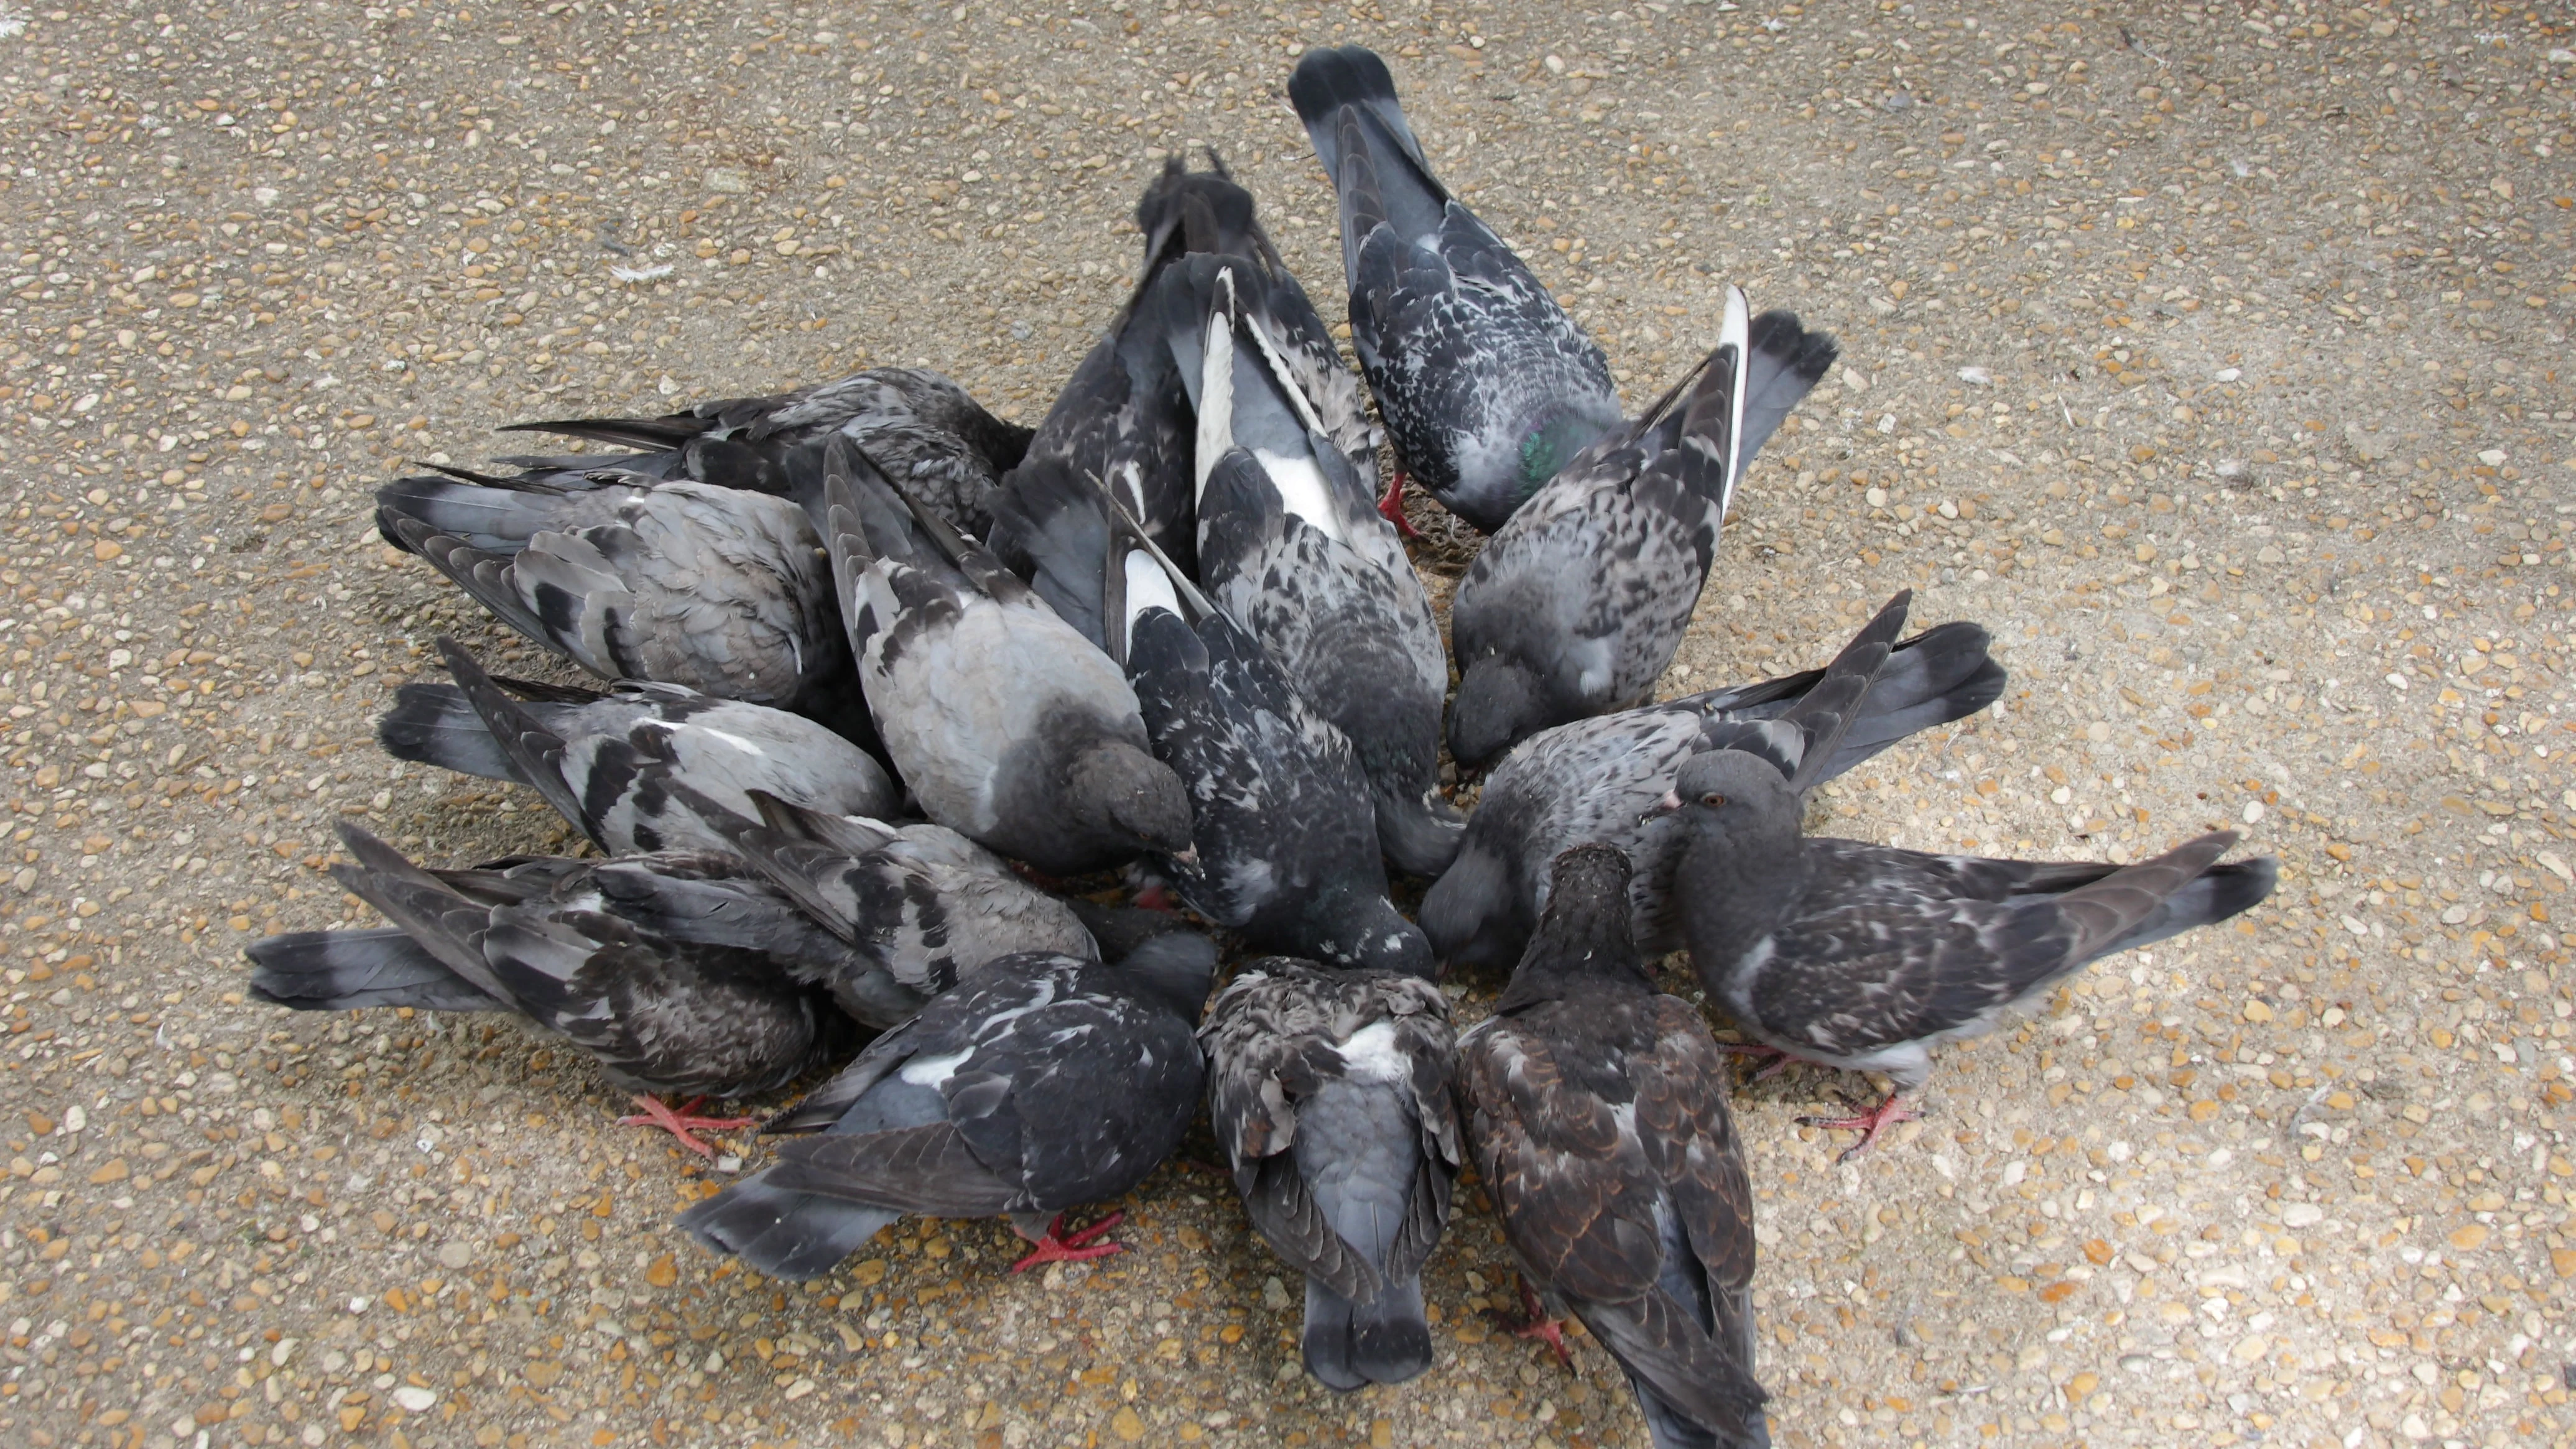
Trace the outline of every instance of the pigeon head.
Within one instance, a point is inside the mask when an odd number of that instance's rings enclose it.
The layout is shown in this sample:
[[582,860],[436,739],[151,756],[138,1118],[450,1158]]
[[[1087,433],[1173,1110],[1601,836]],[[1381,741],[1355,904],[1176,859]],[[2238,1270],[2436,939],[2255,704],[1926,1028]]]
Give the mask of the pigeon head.
[[1452,755],[1461,766],[1478,767],[1501,755],[1515,743],[1549,723],[1540,682],[1523,664],[1491,654],[1466,666],[1450,716],[1448,733]]
[[1737,750],[1719,749],[1695,755],[1681,763],[1667,807],[1682,810],[1686,829],[1695,834],[1718,832],[1738,840],[1778,836],[1784,829],[1794,836],[1801,815],[1799,798],[1777,765],[1765,757]]
[[1179,855],[1191,850],[1192,817],[1185,787],[1171,769],[1125,740],[1105,739],[1076,756],[1069,773],[1069,804],[1078,819],[1126,843]]
[[1125,956],[1116,969],[1136,980],[1141,988],[1195,1025],[1199,1018],[1213,984],[1219,954],[1215,943],[1206,936],[1187,931],[1174,931],[1150,937]]
[[1438,959],[1447,966],[1502,970],[1512,963],[1517,943],[1525,938],[1530,923],[1523,916],[1520,893],[1513,888],[1507,863],[1489,850],[1472,843],[1461,849],[1456,859],[1424,896],[1419,914],[1422,927]]

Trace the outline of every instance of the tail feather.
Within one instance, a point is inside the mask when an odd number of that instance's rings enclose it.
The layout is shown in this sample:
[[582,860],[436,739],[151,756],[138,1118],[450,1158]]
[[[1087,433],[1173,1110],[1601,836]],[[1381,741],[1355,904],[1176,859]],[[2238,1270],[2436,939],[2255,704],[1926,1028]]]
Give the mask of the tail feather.
[[751,1176],[680,1214],[679,1225],[708,1249],[737,1256],[765,1275],[802,1281],[820,1277],[900,1217],[899,1213],[834,1198],[785,1190],[768,1183],[765,1171]]
[[1745,393],[1737,444],[1736,477],[1741,477],[1763,445],[1796,406],[1820,380],[1838,356],[1838,341],[1828,333],[1806,330],[1792,313],[1772,310],[1752,319]]
[[566,742],[501,690],[468,651],[452,639],[441,635],[437,643],[461,696],[482,722],[495,749],[510,763],[514,777],[530,785],[566,820],[605,848],[599,829],[564,776],[563,763],[568,748]]
[[1254,199],[1211,150],[1207,155],[1213,169],[1193,172],[1179,154],[1167,156],[1164,168],[1139,200],[1135,220],[1147,238],[1144,267],[1147,275],[1189,253],[1207,253],[1269,259],[1274,255],[1269,239],[1258,223]]
[[404,1007],[440,1011],[502,1011],[512,1009],[461,979],[400,929],[309,931],[276,935],[253,944],[244,952],[253,967],[248,990],[259,999],[297,1010],[353,1010],[374,1007]]
[[1305,1365],[1318,1381],[1339,1392],[1351,1392],[1372,1383],[1399,1384],[1422,1374],[1432,1363],[1432,1348],[1421,1285],[1417,1277],[1387,1283],[1372,1304],[1357,1304],[1309,1277],[1307,1281],[1301,1349]]
[[1982,626],[1966,622],[1944,623],[1896,646],[1873,680],[1852,724],[1829,765],[1829,774],[1842,774],[1913,733],[1975,714],[2000,697],[2008,677],[2003,667],[1988,656],[1991,637]]
[[480,551],[513,553],[534,533],[544,528],[557,497],[550,493],[489,486],[439,476],[415,475],[396,479],[378,488],[377,513],[380,535],[391,545],[409,552],[419,552],[401,521],[407,520],[432,532],[458,538]]
[[1341,201],[1346,275],[1357,275],[1359,244],[1382,222],[1406,239],[1436,234],[1445,216],[1450,194],[1438,183],[1402,110],[1391,74],[1382,59],[1362,46],[1311,49],[1298,63],[1289,83],[1290,98]]
[[452,685],[410,682],[400,687],[395,704],[378,722],[377,733],[381,747],[395,759],[431,765],[459,773],[497,780],[520,780],[515,767],[462,692]]
[[2277,861],[2267,857],[2215,866],[2165,898],[2162,903],[2098,954],[2107,955],[2151,945],[2190,929],[2226,920],[2262,902],[2273,890],[2277,880]]
[[[2078,932],[2067,961],[2078,964],[2146,941],[2130,939],[2151,931],[2155,940],[2222,917],[2195,914],[2194,904],[2203,912],[2222,904],[2222,891],[2214,885],[2205,899],[2178,906],[2175,902],[2201,880],[2238,838],[2233,830],[2208,833],[2155,857],[2128,866],[2054,899],[2055,914]],[[2224,894],[2224,900],[2240,911],[2269,893],[2272,872],[2265,869]]]
[[498,432],[535,432],[581,438],[613,445],[648,450],[668,450],[678,448],[721,425],[717,420],[692,413],[681,413],[652,418],[623,418],[609,417],[532,421],[503,425]]

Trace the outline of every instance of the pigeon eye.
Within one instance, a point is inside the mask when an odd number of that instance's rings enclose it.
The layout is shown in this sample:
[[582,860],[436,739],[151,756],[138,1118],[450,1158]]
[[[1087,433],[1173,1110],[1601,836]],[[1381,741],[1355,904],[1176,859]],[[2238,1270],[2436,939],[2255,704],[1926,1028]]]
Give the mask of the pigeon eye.
[[1712,808],[1723,807],[1727,802],[1727,798],[1722,794],[1711,792],[1699,796],[1699,803],[1704,806]]

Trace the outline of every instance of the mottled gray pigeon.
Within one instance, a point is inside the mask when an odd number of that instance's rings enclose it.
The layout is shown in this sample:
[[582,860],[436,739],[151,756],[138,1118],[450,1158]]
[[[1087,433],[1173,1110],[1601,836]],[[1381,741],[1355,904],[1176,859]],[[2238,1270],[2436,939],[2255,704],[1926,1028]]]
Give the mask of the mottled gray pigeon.
[[603,678],[683,685],[707,694],[777,707],[865,735],[827,558],[804,512],[786,500],[692,481],[662,481],[599,464],[575,469],[538,467],[505,477],[443,468],[443,476],[401,477],[378,490],[377,526],[389,543],[420,555],[510,627]]
[[[1449,721],[1450,750],[1461,766],[1481,766],[1539,729],[1641,703],[1672,659],[1705,583],[1724,517],[1751,452],[1745,445],[1757,420],[1776,421],[1831,365],[1836,345],[1779,311],[1748,320],[1742,291],[1729,287],[1719,345],[1642,416],[1606,435],[1554,477],[1486,546],[1461,583],[1453,605],[1452,640],[1462,679]],[[1760,414],[1750,405],[1757,395],[1772,401]]]
[[981,537],[990,525],[991,500],[1000,475],[1018,464],[1030,444],[1031,429],[995,418],[953,380],[924,368],[889,367],[866,370],[839,380],[768,396],[714,400],[659,417],[567,419],[513,424],[500,429],[579,437],[644,451],[628,456],[514,460],[575,468],[606,464],[658,478],[682,478],[795,499],[820,524],[820,498],[794,496],[791,475],[779,465],[790,453],[838,435],[859,444],[911,494],[962,530]]
[[455,684],[406,683],[376,732],[388,755],[478,776],[527,783],[604,850],[617,854],[682,849],[731,849],[724,835],[693,816],[672,791],[681,782],[734,816],[757,816],[749,792],[760,791],[825,814],[885,817],[898,813],[903,794],[872,755],[810,719],[765,707],[707,696],[680,686],[629,682],[608,693],[492,679],[455,640],[437,641]]
[[392,930],[307,932],[270,938],[250,948],[253,995],[299,1010],[345,1010],[376,1006],[515,1012],[588,1053],[614,1084],[637,1093],[643,1121],[667,1128],[694,1151],[712,1155],[690,1130],[748,1124],[673,1111],[649,1094],[740,1096],[771,1090],[835,1058],[856,1035],[819,984],[813,952],[834,942],[726,856],[667,854],[618,861],[512,860],[493,870],[424,871],[352,822],[340,832],[355,861],[334,865],[333,876],[393,922]]
[[982,965],[908,1022],[879,1037],[843,1072],[765,1130],[809,1134],[781,1145],[776,1163],[685,1212],[679,1222],[703,1244],[778,1278],[814,1279],[904,1214],[961,1218],[1003,1215],[1037,1248],[1014,1268],[1102,1257],[1120,1245],[1094,1242],[1121,1214],[1069,1235],[1060,1231],[1066,1210],[1128,1193],[1175,1151],[1195,1114],[1205,1065],[1193,1033],[1213,979],[1217,950],[1204,936],[1175,933],[1150,938],[1116,967],[1065,955],[1014,955]]
[[[1987,656],[1988,632],[1971,623],[1947,623],[1887,649],[1905,622],[1909,591],[1898,594],[1827,668],[1744,686],[1724,688],[1554,727],[1518,744],[1488,775],[1456,860],[1424,898],[1419,918],[1443,964],[1501,970],[1517,959],[1545,904],[1547,866],[1560,851],[1590,840],[1610,844],[1626,852],[1634,865],[1632,933],[1642,951],[1656,956],[1681,948],[1671,884],[1680,841],[1678,821],[1658,809],[1683,759],[1727,741],[1748,740],[1745,727],[1759,724],[1814,767],[1801,773],[1810,787],[1856,766],[1910,734],[1975,713],[2001,695],[2006,672]],[[1846,730],[1831,749],[1807,749],[1811,734],[1837,728]]]
[[1988,1032],[2009,1007],[2033,1002],[2088,962],[2236,915],[2269,896],[2277,866],[2269,857],[2218,865],[2237,835],[2211,832],[2136,865],[2031,862],[1933,854],[1801,834],[1799,793],[1774,757],[1723,748],[1692,758],[1679,769],[1675,789],[1685,839],[1673,886],[1694,963],[1712,1001],[1750,1036],[1787,1057],[1889,1076],[1892,1089],[1876,1106],[1849,1118],[1810,1119],[1810,1124],[1862,1133],[1845,1158],[1864,1150],[1884,1126],[1913,1116],[1899,1101],[1928,1080],[1932,1045]]
[[1307,305],[1225,258],[1193,257],[1171,268],[1146,307],[1159,316],[1195,408],[1200,578],[1211,598],[1256,638],[1312,707],[1349,739],[1371,784],[1380,845],[1400,869],[1436,875],[1454,852],[1461,822],[1437,795],[1439,720],[1448,671],[1431,605],[1394,529],[1373,510],[1368,482],[1331,440],[1324,414],[1277,340],[1300,329],[1290,317]]
[[1437,181],[1399,105],[1392,77],[1382,59],[1363,47],[1307,51],[1289,81],[1289,95],[1339,199],[1352,338],[1401,464],[1381,503],[1389,519],[1401,520],[1402,483],[1408,473],[1452,511],[1483,531],[1494,532],[1543,484],[1622,418],[1607,358],[1512,251]]
[[1387,972],[1329,970],[1276,956],[1248,962],[1219,995],[1199,1035],[1208,1055],[1211,1120],[1249,1215],[1266,1242],[1307,1280],[1302,1351],[1309,1373],[1337,1392],[1408,1380],[1430,1367],[1432,1348],[1419,1274],[1445,1227],[1462,1147],[1452,1089],[1457,1054],[1447,1003],[1435,987],[1419,978]]
[[1549,908],[1491,1016],[1460,1038],[1460,1087],[1467,1137],[1519,1268],[1532,1320],[1521,1332],[1549,1339],[1565,1354],[1549,1316],[1570,1311],[1625,1371],[1657,1449],[1754,1449],[1768,1444],[1751,1296],[1757,1243],[1744,1149],[1728,1108],[1726,1060],[1696,1007],[1658,991],[1629,938],[1628,866],[1617,849],[1595,843],[1567,851],[1554,863]]
[[1116,865],[1151,848],[1180,856],[1191,846],[1187,792],[1171,770],[1154,758],[1134,693],[1119,667],[991,554],[900,494],[855,450],[836,439],[826,446],[829,547],[866,699],[888,753],[928,818],[1044,872],[1065,875]]

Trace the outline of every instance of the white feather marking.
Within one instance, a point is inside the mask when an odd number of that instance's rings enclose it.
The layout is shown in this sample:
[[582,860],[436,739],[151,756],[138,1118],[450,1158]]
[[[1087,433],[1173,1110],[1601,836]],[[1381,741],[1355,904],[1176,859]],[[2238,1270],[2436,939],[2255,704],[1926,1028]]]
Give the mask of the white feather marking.
[[1124,556],[1124,572],[1126,583],[1126,621],[1131,627],[1148,610],[1156,608],[1166,609],[1178,617],[1186,618],[1169,575],[1151,555],[1142,549],[1131,549]]
[[1233,394],[1232,274],[1229,269],[1218,274],[1225,300],[1207,318],[1202,369],[1202,382],[1195,443],[1196,475],[1194,501],[1201,497],[1214,465],[1234,445],[1231,421]]
[[1258,316],[1246,316],[1245,322],[1273,377],[1288,397],[1304,425],[1310,432],[1322,434],[1324,429],[1318,414],[1289,368],[1284,356],[1268,336]]
[[1310,457],[1290,457],[1256,449],[1252,453],[1281,499],[1283,509],[1338,542],[1344,535],[1332,504],[1331,491],[1318,466]]
[[699,732],[705,737],[714,739],[758,758],[766,758],[765,751],[752,740],[729,732],[701,726]]
[[1396,1049],[1393,1023],[1380,1021],[1363,1028],[1335,1048],[1349,1075],[1356,1080],[1399,1084],[1411,1078],[1411,1063]]
[[1743,428],[1749,377],[1749,303],[1742,288],[1729,285],[1721,329],[1720,348],[1732,348],[1734,359],[1729,416],[1718,516],[1723,519],[1730,507],[1739,479]]
[[906,1083],[935,1089],[941,1086],[972,1053],[972,1048],[936,1056],[917,1057],[907,1061],[897,1075]]

